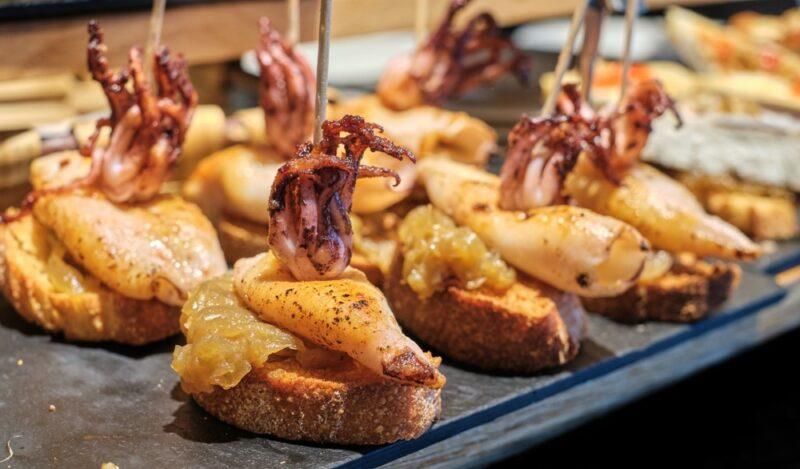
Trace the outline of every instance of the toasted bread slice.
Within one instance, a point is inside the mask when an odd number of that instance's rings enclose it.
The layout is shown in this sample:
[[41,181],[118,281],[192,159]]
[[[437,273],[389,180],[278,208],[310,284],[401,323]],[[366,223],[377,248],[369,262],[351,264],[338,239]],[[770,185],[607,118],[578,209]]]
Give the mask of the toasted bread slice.
[[641,281],[621,295],[609,298],[582,298],[583,305],[590,312],[600,314],[621,322],[639,322],[649,320],[656,320],[681,323],[697,321],[727,300],[740,281],[741,269],[738,265],[732,263],[717,261],[708,262],[694,259],[690,256],[678,256],[669,273],[653,280]]
[[252,257],[269,249],[268,245],[267,226],[223,213],[219,219],[217,227],[218,234],[221,246],[227,262],[231,265],[241,258]]
[[567,363],[577,355],[585,330],[584,313],[577,296],[560,291],[529,278],[521,279],[505,292],[500,293],[484,288],[469,290],[453,285],[423,301],[407,284],[402,275],[403,258],[399,248],[383,288],[397,319],[404,329],[448,357],[490,371],[529,373]]
[[6,298],[25,319],[40,326],[49,332],[62,333],[69,339],[87,341],[108,341],[136,345],[152,342],[171,336],[179,332],[179,308],[167,305],[157,300],[134,300],[111,290],[98,282],[92,282],[93,287],[82,293],[66,292],[57,288],[52,282],[48,266],[50,251],[47,229],[30,214],[17,221],[0,226],[0,285]]
[[728,175],[709,175],[678,172],[675,177],[694,193],[709,212],[722,218],[757,240],[772,240],[789,239],[800,234],[796,201],[793,193],[785,189],[758,184],[742,182]]
[[[217,230],[221,246],[227,262],[231,265],[240,259],[254,256],[269,250],[267,231],[267,226],[222,213],[219,219]],[[366,274],[371,283],[377,286],[381,286],[383,279],[383,274],[377,264],[371,262],[362,255],[353,253],[350,264]]]
[[416,438],[427,430],[441,412],[441,389],[405,384],[382,378],[359,367],[333,370],[303,368],[294,358],[275,362],[268,362],[261,368],[252,371],[235,386],[227,390],[217,387],[210,393],[192,394],[195,401],[208,412],[223,421],[251,432],[274,435],[281,438],[321,443],[364,445],[386,444],[399,440]]
[[793,200],[785,198],[731,191],[711,193],[705,201],[706,206],[710,213],[717,215],[740,229],[750,236],[758,240],[779,240],[793,238],[800,233],[798,222],[797,207]]

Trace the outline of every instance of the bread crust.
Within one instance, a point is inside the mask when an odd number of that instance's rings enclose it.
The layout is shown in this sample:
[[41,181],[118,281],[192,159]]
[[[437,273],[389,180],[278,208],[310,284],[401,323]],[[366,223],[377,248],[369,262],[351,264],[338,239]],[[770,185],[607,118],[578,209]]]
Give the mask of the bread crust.
[[139,345],[156,341],[177,334],[179,330],[179,308],[170,306],[156,300],[145,301],[128,298],[101,285],[96,291],[79,294],[64,293],[56,290],[47,273],[46,230],[32,215],[27,215],[19,220],[5,225],[0,224],[0,285],[6,298],[24,319],[40,326],[51,333],[63,333],[67,339],[82,341],[111,341],[124,344]]
[[231,265],[241,258],[248,258],[267,251],[268,247],[267,226],[223,213],[219,218],[217,229],[220,243],[227,262]]
[[608,298],[582,298],[583,306],[590,312],[599,314],[621,322],[640,322],[650,320],[684,323],[700,320],[728,299],[739,283],[742,269],[737,265],[729,262],[696,260],[690,256],[678,256],[670,272],[656,279],[639,282],[620,296]]
[[400,324],[403,328],[447,357],[485,370],[499,372],[529,373],[567,363],[578,354],[581,340],[586,331],[584,313],[577,296],[556,290],[532,279],[521,279],[505,292],[499,293],[486,289],[468,290],[452,285],[423,301],[405,282],[402,275],[402,250],[398,249],[384,285],[384,291]]
[[194,400],[204,409],[222,421],[251,432],[271,435],[291,440],[349,445],[375,445],[416,438],[423,434],[441,413],[441,390],[383,379],[361,369],[333,370],[316,370],[304,368],[293,359],[269,362],[263,367],[252,371],[237,385],[227,390],[217,387],[212,392],[193,394]]

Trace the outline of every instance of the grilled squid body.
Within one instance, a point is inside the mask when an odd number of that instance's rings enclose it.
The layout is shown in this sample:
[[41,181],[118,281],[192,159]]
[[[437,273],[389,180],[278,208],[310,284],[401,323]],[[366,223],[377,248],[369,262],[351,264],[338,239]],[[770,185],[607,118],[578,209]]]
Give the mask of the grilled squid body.
[[235,292],[261,320],[276,325],[309,341],[329,349],[345,353],[380,376],[440,389],[444,384],[445,378],[437,369],[438,361],[423,352],[417,344],[403,334],[383,294],[369,282],[361,271],[348,267],[337,279],[316,281],[298,281],[286,267],[270,252],[252,258],[239,260],[234,267],[233,279]]
[[577,165],[566,181],[565,191],[579,205],[629,223],[635,227],[657,248],[673,252],[689,252],[702,256],[711,256],[726,259],[752,259],[761,255],[761,248],[736,228],[719,218],[708,214],[689,190],[680,183],[648,165],[640,163],[633,167],[617,185],[607,179],[588,159],[581,157]]
[[[463,112],[456,112],[427,105],[418,106],[398,112],[385,106],[377,95],[366,95],[339,104],[328,111],[335,115],[353,114],[363,116],[367,121],[380,122],[385,129],[385,135],[396,143],[409,149],[420,158],[436,155],[467,163],[484,166],[496,148],[497,135],[493,129],[484,122]],[[364,159],[366,164],[390,168],[399,174],[402,182],[396,187],[392,181],[364,179],[357,181],[352,211],[357,214],[370,214],[385,210],[408,197],[412,192],[416,178],[416,167],[408,161],[399,161],[381,153],[366,152]]]
[[651,257],[647,241],[632,227],[622,222],[581,208],[563,205],[544,207],[526,211],[509,211],[498,208],[499,178],[484,171],[462,164],[442,159],[426,159],[418,164],[421,178],[431,202],[461,225],[469,226],[485,242],[508,262],[520,270],[565,291],[589,297],[618,295],[631,287],[641,274]]
[[[169,305],[180,306],[188,298],[188,293],[206,279],[223,274],[226,269],[226,264],[213,227],[197,207],[174,196],[163,195],[135,204],[113,204],[99,190],[89,188],[63,193],[44,194],[33,207],[33,214],[65,247],[70,256],[87,271],[106,285],[126,297],[142,300],[157,299]],[[31,178],[35,189],[62,185],[84,177],[90,165],[88,158],[82,158],[77,152],[54,153],[36,160],[31,167]]]

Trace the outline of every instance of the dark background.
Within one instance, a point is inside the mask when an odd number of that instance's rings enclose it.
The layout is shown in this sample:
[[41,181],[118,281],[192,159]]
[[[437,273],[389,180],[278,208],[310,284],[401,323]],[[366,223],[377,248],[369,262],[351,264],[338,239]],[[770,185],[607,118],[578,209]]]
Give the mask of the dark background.
[[542,445],[502,462],[498,466],[521,466],[543,468],[595,467],[599,468],[616,467],[726,468],[731,467],[800,467],[800,370],[797,363],[800,352],[800,331],[794,331],[758,348],[645,398]]

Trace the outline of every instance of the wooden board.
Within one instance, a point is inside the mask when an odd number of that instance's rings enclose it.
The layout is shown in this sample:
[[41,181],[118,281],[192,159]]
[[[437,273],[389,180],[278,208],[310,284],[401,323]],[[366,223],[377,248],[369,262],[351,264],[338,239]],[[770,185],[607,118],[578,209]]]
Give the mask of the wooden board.
[[[0,80],[12,78],[68,71],[85,71],[86,22],[92,18],[98,19],[105,26],[112,63],[120,63],[132,42],[144,42],[146,35],[149,13],[145,8],[133,11],[95,12],[48,18],[0,22]],[[183,2],[167,9],[162,40],[174,50],[184,52],[191,64],[204,64],[238,59],[244,52],[253,48],[256,41],[256,20],[261,16],[269,16],[280,30],[286,29],[286,6],[283,0],[230,0],[217,2]],[[333,37],[363,34],[378,31],[413,28],[416,2],[391,0],[335,0],[334,5],[332,31]],[[487,10],[495,14],[501,25],[508,26],[542,18],[569,15],[577,0],[553,2],[522,0],[476,0],[468,7],[472,11]],[[301,38],[307,40],[315,38],[317,15],[317,0],[302,0],[301,5]],[[693,5],[715,3],[720,0],[648,0],[650,8],[659,8],[669,4]],[[431,0],[430,24],[434,24],[444,10],[448,0]],[[32,1],[32,6],[44,11]]]
[[[5,384],[0,389],[0,442],[12,439],[15,456],[11,463],[23,467],[59,466],[70,467],[95,467],[108,460],[124,467],[204,467],[325,466],[370,467],[390,463],[407,466],[431,462],[474,462],[501,456],[511,448],[519,450],[601,412],[763,340],[800,323],[800,299],[793,297],[778,304],[785,294],[766,277],[745,272],[741,288],[717,315],[692,326],[651,323],[635,326],[620,325],[593,315],[590,319],[590,334],[577,361],[565,368],[532,376],[489,375],[448,361],[442,367],[449,381],[443,393],[443,419],[419,439],[376,448],[324,447],[255,436],[220,423],[193,404],[181,390],[169,365],[176,339],[141,348],[66,343],[26,324],[7,306],[0,307],[0,376]],[[686,354],[679,365],[664,366],[663,360],[676,354]]]

